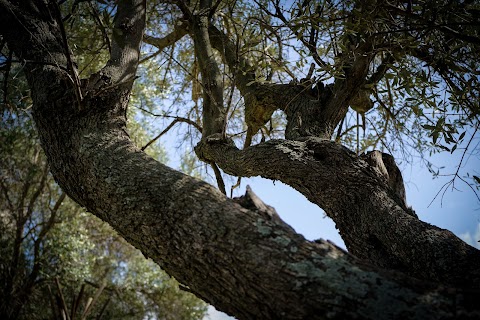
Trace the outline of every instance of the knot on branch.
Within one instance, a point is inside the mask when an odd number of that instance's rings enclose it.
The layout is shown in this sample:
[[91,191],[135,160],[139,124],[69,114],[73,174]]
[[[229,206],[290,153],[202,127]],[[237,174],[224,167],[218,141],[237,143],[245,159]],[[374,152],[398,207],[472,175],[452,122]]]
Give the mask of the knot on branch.
[[105,70],[101,70],[93,74],[87,79],[82,79],[82,87],[88,94],[96,96],[100,94],[101,90],[105,90],[107,88],[111,87],[113,83],[112,80],[112,76]]
[[132,33],[134,29],[134,22],[132,18],[125,17],[120,24],[120,26],[119,26],[122,31],[128,34]]
[[305,144],[308,150],[313,153],[313,158],[318,161],[322,161],[337,166],[345,163],[349,163],[349,160],[355,159],[356,157],[354,153],[343,145],[339,144],[334,141],[310,136],[312,137],[300,138],[296,140],[301,141],[305,141]]
[[222,147],[233,148],[237,149],[232,139],[226,138],[221,133],[218,133],[207,136],[209,137],[204,138],[195,146],[194,150],[199,160],[206,162],[214,162],[215,157],[214,154],[219,151],[219,146]]
[[252,211],[258,212],[261,215],[267,220],[271,220],[282,221],[274,208],[264,203],[253,191],[249,185],[246,186],[246,191],[245,195],[238,197],[232,199],[243,207]]

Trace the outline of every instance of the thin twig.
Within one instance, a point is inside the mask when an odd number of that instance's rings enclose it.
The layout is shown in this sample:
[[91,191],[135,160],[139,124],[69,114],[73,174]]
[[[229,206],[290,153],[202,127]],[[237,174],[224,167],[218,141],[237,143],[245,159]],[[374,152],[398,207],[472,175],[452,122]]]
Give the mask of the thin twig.
[[70,319],[67,306],[65,300],[63,293],[58,277],[55,277],[55,283],[57,287],[58,293],[59,291],[60,301],[65,315],[67,319],[68,320]]
[[225,184],[220,171],[218,167],[215,162],[211,162],[208,164],[210,164],[215,174],[216,179],[218,187],[223,194],[227,195],[226,193]]
[[89,1],[87,2],[92,11],[93,11],[94,19],[98,25],[102,34],[102,36],[104,39],[104,43],[106,43],[108,50],[109,54],[111,54],[111,47],[110,40],[106,31],[106,29],[104,25],[100,19],[99,14],[98,8],[93,6],[93,4]]
[[[436,194],[432,200],[429,204],[428,207],[432,204],[441,192],[443,189],[442,199],[445,193],[449,186],[452,185],[452,188],[456,188],[454,186],[455,179],[457,178],[464,182],[473,191],[478,200],[480,200],[480,197],[473,187],[459,175],[459,171],[463,162],[465,155],[468,150],[470,145],[479,129],[479,125],[477,125],[472,135],[467,144],[463,153],[460,161],[458,165],[457,164],[457,169],[455,173],[453,174],[453,178],[449,181],[444,184]],[[441,204],[442,206],[442,201],[441,199]]]
[[137,107],[138,109],[147,113],[153,116],[158,117],[170,118],[177,119],[182,122],[188,123],[190,125],[194,126],[198,131],[202,132],[202,127],[194,121],[188,118],[183,117],[166,115],[160,114],[156,114],[150,111],[140,107]]
[[143,151],[152,144],[165,134],[177,123],[182,122],[187,123],[193,126],[201,132],[202,132],[202,128],[198,126],[195,122],[189,119],[183,118],[177,118],[171,122],[163,131],[150,141],[144,146],[140,149]]

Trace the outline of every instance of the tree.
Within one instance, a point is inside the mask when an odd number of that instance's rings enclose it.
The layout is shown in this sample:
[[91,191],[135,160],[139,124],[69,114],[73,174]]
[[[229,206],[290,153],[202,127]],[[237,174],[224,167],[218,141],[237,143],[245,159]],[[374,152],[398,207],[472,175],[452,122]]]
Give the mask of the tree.
[[[149,6],[149,21],[171,18],[172,30],[162,37],[148,36],[144,40],[162,50],[187,35],[193,40],[195,52],[189,81],[196,85],[201,74],[201,87],[191,91],[194,102],[200,101],[196,93],[201,89],[201,126],[191,119],[177,119],[201,128],[201,138],[195,149],[197,156],[215,170],[219,187],[226,194],[219,171],[238,176],[260,176],[289,184],[323,209],[335,221],[348,248],[348,253],[325,240],[307,241],[279,219],[274,210],[250,193],[234,201],[207,183],[174,170],[147,156],[132,142],[126,130],[126,108],[139,61],[147,7],[143,0],[120,1],[111,11],[112,2],[104,1],[97,7],[115,15],[109,45],[109,57],[104,68],[80,80],[59,7],[54,1],[0,1],[0,31],[9,49],[24,66],[33,101],[33,117],[53,175],[63,190],[75,201],[112,226],[122,236],[198,296],[223,311],[241,318],[396,318],[428,318],[479,317],[475,299],[480,286],[480,253],[449,232],[420,221],[405,201],[401,176],[391,156],[377,151],[360,157],[332,139],[336,134],[341,141],[349,106],[364,114],[372,105],[366,97],[375,97],[380,106],[378,114],[391,121],[398,133],[411,131],[431,134],[435,148],[453,149],[466,135],[457,129],[468,126],[478,129],[478,56],[478,5],[474,2],[405,2],[347,1],[343,3],[304,1],[286,11],[279,2],[159,2]],[[242,98],[246,135],[243,149],[238,149],[228,135],[227,122],[232,112],[224,98],[227,85]],[[301,45],[295,47],[303,62],[313,61],[305,79],[281,83],[290,71],[284,59],[282,46],[291,46],[293,36]],[[285,140],[274,139],[251,146],[255,134],[264,128],[277,109],[286,114]],[[405,108],[396,111],[393,93],[404,92]],[[445,110],[432,124],[424,109]],[[237,29],[240,18],[254,22],[241,30]],[[392,127],[386,126],[377,139],[387,138]],[[446,91],[446,99],[440,100],[435,89]],[[254,9],[261,13],[257,20],[247,14]],[[455,114],[456,123],[446,116],[448,110]]]

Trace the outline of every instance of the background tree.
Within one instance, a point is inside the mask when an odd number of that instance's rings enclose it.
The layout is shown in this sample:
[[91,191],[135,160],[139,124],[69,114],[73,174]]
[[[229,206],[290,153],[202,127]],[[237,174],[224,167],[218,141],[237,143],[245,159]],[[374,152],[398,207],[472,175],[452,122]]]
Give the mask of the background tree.
[[[391,155],[377,151],[358,156],[337,142],[354,146],[353,129],[361,124],[358,116],[352,123],[349,106],[362,115],[367,132],[358,153],[372,145],[395,151],[408,143],[422,153],[442,149],[453,152],[464,138],[471,142],[478,129],[478,4],[472,1],[456,3],[438,1],[406,2],[346,1],[342,2],[304,1],[292,5],[279,2],[150,2],[148,6],[144,1],[102,2],[91,9],[98,22],[105,66],[87,76],[79,75],[86,61],[75,60],[76,39],[66,37],[70,31],[63,21],[72,18],[71,29],[92,4],[62,2],[63,15],[55,2],[2,2],[0,29],[9,49],[24,66],[33,99],[33,115],[53,176],[71,198],[114,227],[119,234],[206,301],[239,318],[399,317],[430,318],[479,315],[473,299],[479,288],[479,253],[449,232],[421,222],[405,201],[402,177]],[[311,243],[296,233],[250,191],[242,198],[231,201],[210,185],[166,167],[140,151],[126,132],[127,107],[133,82],[143,84],[153,74],[167,102],[158,113],[155,105],[131,100],[148,113],[173,119],[167,129],[180,122],[193,127],[186,137],[198,143],[194,149],[199,159],[212,167],[220,191],[227,193],[220,171],[237,176],[259,176],[288,183],[320,207],[336,222],[349,253],[322,239]],[[140,46],[145,25],[148,35],[143,40],[158,50],[142,59]],[[286,140],[272,139],[263,143],[269,133],[279,134],[284,130]],[[243,150],[236,148],[234,139],[244,130]],[[286,58],[287,54],[300,61],[294,65]],[[425,134],[432,136],[432,144],[424,143]],[[260,143],[252,146],[261,131]],[[475,186],[475,177],[465,182]],[[139,79],[135,75],[140,61]],[[457,171],[454,179],[463,179]]]

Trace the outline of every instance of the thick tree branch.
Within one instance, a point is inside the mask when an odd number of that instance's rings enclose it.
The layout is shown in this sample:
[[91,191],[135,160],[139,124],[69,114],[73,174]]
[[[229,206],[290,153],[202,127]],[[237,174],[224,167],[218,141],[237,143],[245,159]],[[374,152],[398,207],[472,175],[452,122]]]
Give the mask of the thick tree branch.
[[279,97],[275,94],[280,91],[270,84],[263,84],[256,82],[255,67],[250,64],[247,59],[239,55],[238,50],[234,43],[221,31],[210,23],[209,28],[209,32],[212,45],[220,54],[232,73],[235,80],[235,84],[244,98],[245,104],[245,121],[248,127],[244,147],[250,146],[253,137],[263,125],[269,121],[274,111],[278,109],[282,109],[281,105],[277,104],[276,98]]
[[[345,148],[330,141],[311,138],[303,142],[274,140],[240,151],[232,144],[227,143],[213,136],[197,147],[197,153],[210,160],[215,162],[227,173],[240,176],[261,176],[268,179],[281,181],[293,187],[323,209],[335,221],[350,252],[380,266],[397,269],[416,277],[448,283],[452,285],[480,288],[480,272],[477,267],[480,262],[480,255],[478,251],[464,243],[450,232],[430,225],[415,218],[406,206],[389,186],[389,181],[383,180],[381,172],[374,168]],[[469,270],[469,278],[465,278],[465,270]]]
[[324,136],[324,133],[329,131],[324,128],[332,126],[325,122],[324,108],[332,92],[330,86],[324,87],[319,83],[314,90],[310,84],[306,85],[302,84],[272,84],[255,82],[255,70],[245,58],[239,57],[235,46],[228,37],[215,27],[210,25],[209,30],[214,48],[221,53],[225,61],[234,75],[237,86],[245,100],[245,120],[248,126],[247,135],[245,146],[249,146],[252,138],[264,124],[269,121],[274,111],[283,110],[287,114],[288,124],[286,132],[287,138],[294,139],[311,135],[316,136]]
[[365,42],[358,46],[354,51],[346,53],[350,60],[347,67],[344,67],[345,77],[344,79],[340,78],[335,79],[332,89],[333,92],[328,102],[322,115],[326,124],[328,124],[329,136],[333,135],[335,128],[345,116],[348,110],[350,103],[363,88],[366,82],[370,64],[374,54],[372,51],[372,44],[371,39],[365,39]]
[[366,84],[373,85],[377,83],[384,77],[385,73],[389,70],[391,66],[394,61],[394,56],[389,53],[387,53],[386,57],[384,57],[379,65],[373,74],[366,80]]
[[157,48],[160,53],[162,51],[166,48],[172,45],[176,42],[184,37],[188,32],[188,24],[183,22],[175,25],[173,31],[167,35],[161,38],[150,36],[148,35],[144,35],[143,40],[144,42],[153,46]]
[[[333,129],[338,123],[338,119],[348,110],[348,103],[345,108],[339,107],[339,103],[344,103],[351,93],[347,90],[359,90],[347,85],[345,89],[334,97],[344,99],[340,101],[330,101],[332,92],[330,86],[324,87],[319,83],[314,90],[310,84],[291,85],[279,84],[263,84],[255,81],[255,70],[246,59],[238,55],[236,47],[230,39],[214,26],[210,25],[209,30],[213,47],[220,53],[234,75],[237,86],[245,100],[245,120],[248,126],[247,137],[244,146],[249,146],[253,135],[268,121],[275,110],[283,110],[287,113],[288,124],[286,132],[287,138],[292,139],[308,136],[330,137]],[[354,65],[351,70],[358,70],[358,66]],[[330,106],[327,110],[326,105]]]

